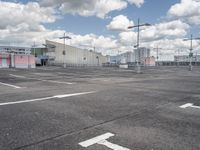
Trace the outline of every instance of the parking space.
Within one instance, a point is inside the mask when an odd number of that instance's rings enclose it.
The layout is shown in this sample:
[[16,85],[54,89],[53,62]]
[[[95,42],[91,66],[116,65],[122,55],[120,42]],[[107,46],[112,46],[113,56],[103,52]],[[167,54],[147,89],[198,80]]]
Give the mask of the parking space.
[[159,150],[163,149],[184,150],[195,150],[200,149],[200,86],[200,75],[200,68],[194,68],[194,72],[188,72],[186,68],[181,68],[170,67],[145,69],[142,74],[137,74],[132,70],[123,70],[108,68],[69,68],[63,69],[59,67],[48,67],[32,70],[5,70],[0,72],[0,149],[5,150],[62,150],[126,150]]

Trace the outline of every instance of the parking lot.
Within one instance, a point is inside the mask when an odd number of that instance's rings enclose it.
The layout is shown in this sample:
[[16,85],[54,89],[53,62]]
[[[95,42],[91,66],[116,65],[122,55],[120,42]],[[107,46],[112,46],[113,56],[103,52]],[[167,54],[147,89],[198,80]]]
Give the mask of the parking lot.
[[5,69],[0,69],[0,150],[113,150],[200,150],[200,68],[194,68],[192,72],[189,72],[187,67],[172,67],[146,68],[142,74],[137,74],[132,70],[123,70],[111,68],[69,68],[63,69],[59,67],[43,67],[31,70]]

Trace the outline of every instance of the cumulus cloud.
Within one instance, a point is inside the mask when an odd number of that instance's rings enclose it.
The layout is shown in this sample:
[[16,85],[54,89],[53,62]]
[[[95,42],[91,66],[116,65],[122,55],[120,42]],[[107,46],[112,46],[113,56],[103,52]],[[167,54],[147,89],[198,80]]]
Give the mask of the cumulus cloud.
[[121,32],[119,35],[119,39],[121,43],[125,46],[127,46],[132,45],[132,46],[136,45],[137,37],[137,33],[135,32]]
[[72,40],[67,42],[69,43],[67,44],[73,44],[71,45],[77,46],[83,48],[92,49],[90,48],[96,47],[98,49],[102,49],[100,50],[107,49],[114,49],[118,47],[119,46],[116,39],[109,37],[101,36],[103,35],[98,36],[94,34],[78,35],[71,33],[68,34],[72,37]]
[[110,23],[111,24],[107,25],[107,29],[109,30],[120,31],[126,31],[128,27],[128,26],[132,26],[134,25],[133,21],[131,21],[126,17],[128,16],[120,15],[115,17],[114,17]]
[[31,2],[25,5],[24,4],[7,2],[1,2],[0,0],[0,18],[1,22],[0,25],[0,29],[4,29],[8,27],[9,26],[18,26],[19,29],[21,27],[19,26],[24,26],[26,28],[30,28],[30,30],[34,29],[39,31],[43,30],[43,27],[40,25],[38,24],[43,23],[51,23],[55,21],[56,20],[55,11],[53,8],[46,8],[40,7],[39,3]]
[[123,9],[127,7],[127,3],[121,0],[108,0],[110,1],[104,0],[97,0],[99,1],[93,0],[88,0],[86,1],[79,1],[79,3],[76,2],[78,1],[71,1],[63,3],[60,8],[62,11],[62,12],[66,13],[77,14],[83,16],[96,16],[100,18],[105,18],[106,14],[114,10],[119,10]]
[[52,8],[46,8],[40,7],[40,5],[36,2],[30,2],[26,4],[19,3],[7,2],[0,1],[0,21],[1,19],[0,28],[0,44],[3,45],[8,45],[13,44],[18,45],[18,44],[22,45],[26,45],[28,46],[32,45],[33,41],[40,43],[44,42],[44,38],[48,38],[46,37],[52,38],[56,36],[62,32],[63,31],[55,30],[50,30],[46,29],[43,23],[50,23],[55,22],[57,18],[55,10]]
[[[179,20],[174,20],[176,21],[165,22],[153,25],[152,26],[141,29],[140,34],[140,38],[141,42],[144,42],[149,41],[149,42],[162,39],[168,39],[166,38],[172,39],[172,38],[174,39],[185,36],[187,33],[187,29],[190,27],[185,23],[184,23]],[[130,42],[135,42],[136,44],[137,34],[137,33],[133,31],[129,32],[121,32],[119,35],[120,41],[122,41],[124,43],[130,44]]]
[[172,6],[171,7],[168,12],[168,17],[173,18],[179,18],[189,23],[190,24],[199,25],[200,23],[200,0],[181,0],[181,2],[176,4]]
[[149,27],[142,31],[141,30],[141,35],[142,35],[144,39],[152,40],[156,40],[164,38],[175,38],[182,37],[186,35],[187,35],[187,30],[189,29],[189,25],[179,20],[175,20],[173,21],[160,23],[153,26]]
[[144,0],[127,0],[129,3],[134,4],[138,7],[142,7],[141,6],[144,2]]
[[52,6],[57,7],[64,13],[77,14],[81,16],[96,16],[100,18],[105,18],[109,12],[116,10],[121,10],[127,7],[128,3],[136,5],[138,7],[140,7],[144,2],[144,0],[67,0],[69,1],[63,0],[41,0],[40,3],[42,6],[47,7]]

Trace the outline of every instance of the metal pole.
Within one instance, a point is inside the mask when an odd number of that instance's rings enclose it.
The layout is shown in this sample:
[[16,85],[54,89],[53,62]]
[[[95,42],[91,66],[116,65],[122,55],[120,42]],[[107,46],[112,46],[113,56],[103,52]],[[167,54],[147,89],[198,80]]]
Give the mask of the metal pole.
[[193,45],[192,41],[193,39],[193,35],[191,33],[191,42],[190,53],[189,57],[190,61],[189,67],[189,71],[192,71],[192,55]]
[[159,49],[157,45],[157,61],[156,65],[158,66],[158,57],[159,59],[158,55],[158,51]]
[[66,62],[65,58],[66,60],[65,54],[66,56],[65,47],[65,32],[64,35],[64,39],[63,37],[64,41],[64,47],[63,56],[64,54],[63,59],[64,57],[63,63],[65,69],[66,67]]
[[35,53],[35,40],[34,43],[34,58],[36,56]]
[[137,73],[141,73],[141,69],[140,62],[141,64],[140,57],[140,53],[139,44],[139,40],[140,32],[139,34],[140,30],[140,20],[138,17],[138,27],[137,25],[138,29],[137,40],[137,47],[138,55],[137,68]]
[[178,60],[178,67],[180,65],[179,58],[179,54],[180,50],[178,48],[178,57],[177,62]]

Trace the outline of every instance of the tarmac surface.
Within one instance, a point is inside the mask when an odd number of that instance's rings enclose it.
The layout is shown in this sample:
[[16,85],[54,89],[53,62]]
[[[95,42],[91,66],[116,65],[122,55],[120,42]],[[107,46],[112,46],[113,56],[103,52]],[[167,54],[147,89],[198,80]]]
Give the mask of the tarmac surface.
[[9,69],[0,69],[0,150],[113,150],[200,150],[200,68],[194,68],[192,72],[189,72],[187,67],[172,67],[146,68],[142,74],[137,74],[132,70],[123,70],[111,68],[68,68],[64,69],[59,67],[39,67],[41,68],[31,70]]

